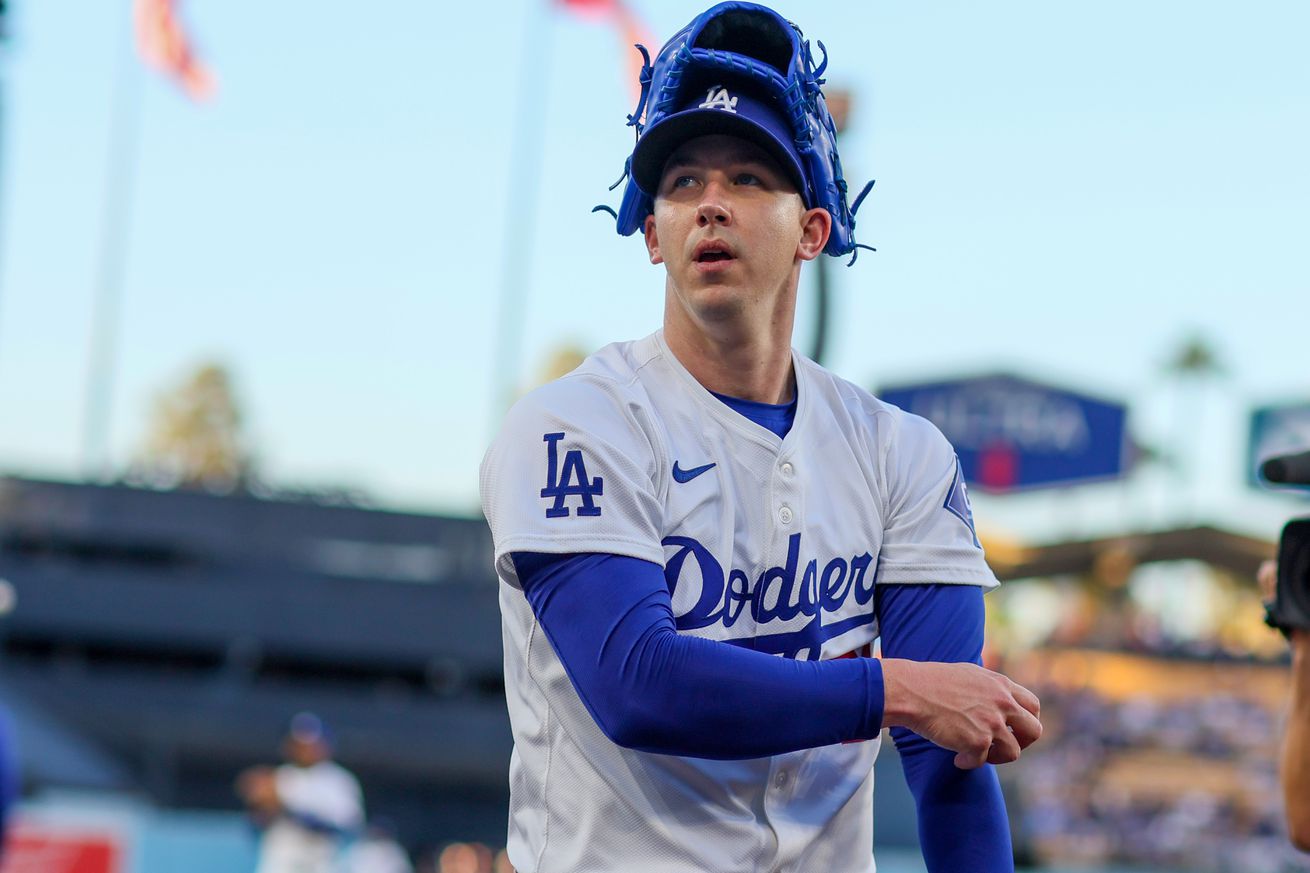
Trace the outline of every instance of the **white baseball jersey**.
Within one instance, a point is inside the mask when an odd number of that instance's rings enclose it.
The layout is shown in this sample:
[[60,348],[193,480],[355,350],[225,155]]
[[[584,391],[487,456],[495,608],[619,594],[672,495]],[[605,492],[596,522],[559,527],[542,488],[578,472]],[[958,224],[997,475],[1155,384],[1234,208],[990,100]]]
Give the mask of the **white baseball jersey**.
[[793,658],[825,659],[863,650],[877,637],[873,598],[875,584],[930,582],[995,586],[976,539],[954,451],[931,423],[881,402],[800,355],[794,355],[798,404],[792,429],[782,440],[711,395],[676,359],[659,332],[641,340],[607,346],[563,378],[527,394],[512,409],[481,467],[482,502],[493,533],[503,621],[506,691],[514,738],[508,852],[518,873],[765,871],[872,871],[872,774],[879,741],[840,744],[759,759],[719,761],[645,753],[618,747],[601,732],[579,698],[521,591],[510,554],[593,552],[632,556],[665,566],[678,631],[713,640],[754,639],[754,648]]
[[[342,830],[349,831],[359,828],[363,821],[362,793],[358,781],[351,773],[332,761],[322,761],[306,768],[286,763],[275,770],[276,792],[283,806],[291,811],[309,815]],[[280,816],[265,830],[261,841],[258,873],[334,873],[337,854],[342,842],[341,837],[306,828],[291,818]]]

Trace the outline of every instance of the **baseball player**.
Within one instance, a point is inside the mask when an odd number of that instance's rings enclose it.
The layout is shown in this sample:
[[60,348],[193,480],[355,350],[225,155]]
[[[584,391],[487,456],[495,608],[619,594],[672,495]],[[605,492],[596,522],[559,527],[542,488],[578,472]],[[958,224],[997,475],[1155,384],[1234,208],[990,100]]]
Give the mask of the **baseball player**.
[[356,777],[331,759],[331,739],[324,723],[312,713],[304,712],[293,717],[283,747],[288,762],[276,768],[256,767],[244,771],[237,780],[237,790],[249,808],[253,820],[263,829],[257,873],[335,873],[338,853],[344,841],[356,835],[363,822],[362,792]]
[[[955,452],[931,423],[885,404],[791,350],[800,267],[821,254],[850,254],[856,245],[832,130],[812,55],[799,30],[764,6],[721,2],[680,31],[646,68],[618,231],[642,234],[650,261],[665,268],[664,327],[643,339],[606,346],[570,374],[526,395],[510,411],[481,468],[482,503],[493,534],[503,620],[506,690],[514,738],[508,853],[519,873],[570,871],[818,871],[872,873],[872,770],[882,727],[892,727],[917,805],[924,855],[932,872],[1013,870],[1008,823],[992,764],[1012,761],[1041,734],[1036,697],[981,665],[984,590],[998,584],[982,558]],[[881,637],[882,659],[865,657]]]

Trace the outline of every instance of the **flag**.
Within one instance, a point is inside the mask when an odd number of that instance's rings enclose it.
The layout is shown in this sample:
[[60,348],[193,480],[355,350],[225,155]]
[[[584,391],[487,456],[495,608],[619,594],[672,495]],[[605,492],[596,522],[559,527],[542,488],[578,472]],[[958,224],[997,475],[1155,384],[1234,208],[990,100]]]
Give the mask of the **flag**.
[[653,55],[658,51],[659,45],[641,20],[623,0],[555,0],[559,5],[579,16],[594,21],[613,24],[616,28],[621,41],[626,65],[626,78],[635,103],[640,94],[640,74],[643,64],[642,56],[634,46],[638,44],[644,45]]
[[621,6],[621,0],[557,0],[560,5],[581,16],[594,20],[604,20],[615,16]]
[[209,70],[196,56],[192,45],[182,26],[178,13],[179,0],[134,0],[134,18],[137,48],[143,62],[174,79],[193,100],[203,100],[211,97],[215,89],[215,81]]

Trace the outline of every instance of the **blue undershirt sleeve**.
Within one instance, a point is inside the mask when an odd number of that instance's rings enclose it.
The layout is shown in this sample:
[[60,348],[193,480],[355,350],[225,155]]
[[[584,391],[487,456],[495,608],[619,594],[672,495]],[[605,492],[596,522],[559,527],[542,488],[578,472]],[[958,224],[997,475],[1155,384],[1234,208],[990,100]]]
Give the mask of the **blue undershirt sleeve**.
[[881,663],[871,658],[801,661],[778,657],[730,644],[677,633],[663,568],[648,561],[618,555],[514,553],[513,560],[525,596],[582,701],[601,730],[616,744],[641,751],[713,759],[748,759],[878,736],[882,720],[883,694]]
[[[890,730],[901,757],[906,780],[915,799],[921,848],[929,873],[969,870],[973,873],[1013,873],[1014,865],[1008,817],[995,770],[990,764],[970,771],[955,767],[953,753],[902,727]],[[978,586],[933,584],[878,585],[875,597],[883,657],[921,661],[981,663],[984,621],[983,590]]]

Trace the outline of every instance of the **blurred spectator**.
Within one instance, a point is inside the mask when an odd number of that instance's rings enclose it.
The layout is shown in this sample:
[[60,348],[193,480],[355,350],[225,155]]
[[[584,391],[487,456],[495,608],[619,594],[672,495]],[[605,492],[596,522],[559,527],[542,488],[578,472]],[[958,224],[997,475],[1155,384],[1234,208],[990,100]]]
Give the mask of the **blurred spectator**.
[[445,847],[441,852],[438,859],[438,873],[493,873],[493,856],[489,848],[479,843],[455,843]]
[[[1281,773],[1289,836],[1294,845],[1303,851],[1310,851],[1310,633],[1293,629],[1289,635],[1292,651],[1292,688],[1281,762]],[[1268,602],[1273,600],[1277,581],[1277,563],[1267,560],[1259,569],[1258,580],[1263,599]]]
[[343,873],[414,873],[408,854],[397,841],[394,827],[388,820],[379,818],[370,822],[362,838],[351,846],[347,852],[342,867]]
[[293,718],[282,751],[288,762],[276,768],[254,766],[238,776],[236,790],[247,805],[252,819],[262,829],[258,873],[332,873],[342,843],[357,832],[364,818],[360,785],[352,774],[331,760],[331,739],[323,722],[312,713],[300,713]]
[[504,848],[493,854],[489,848],[480,843],[466,843],[459,842],[449,844],[438,850],[430,850],[420,853],[415,873],[516,873]]
[[19,785],[17,757],[13,740],[13,732],[7,711],[0,704],[0,858],[3,858],[6,831],[10,812],[17,798]]
[[[1118,863],[1201,873],[1287,873],[1310,870],[1310,859],[1296,852],[1283,835],[1283,811],[1277,800],[1273,739],[1277,733],[1273,719],[1260,703],[1224,693],[1166,702],[1138,697],[1115,702],[1088,690],[1051,685],[1033,688],[1043,701],[1043,719],[1047,729],[1042,748],[1025,757],[1008,773],[1021,816],[1016,822],[1021,838],[1039,861],[1049,864],[1109,865]],[[1231,783],[1218,778],[1223,773],[1232,774]]]

